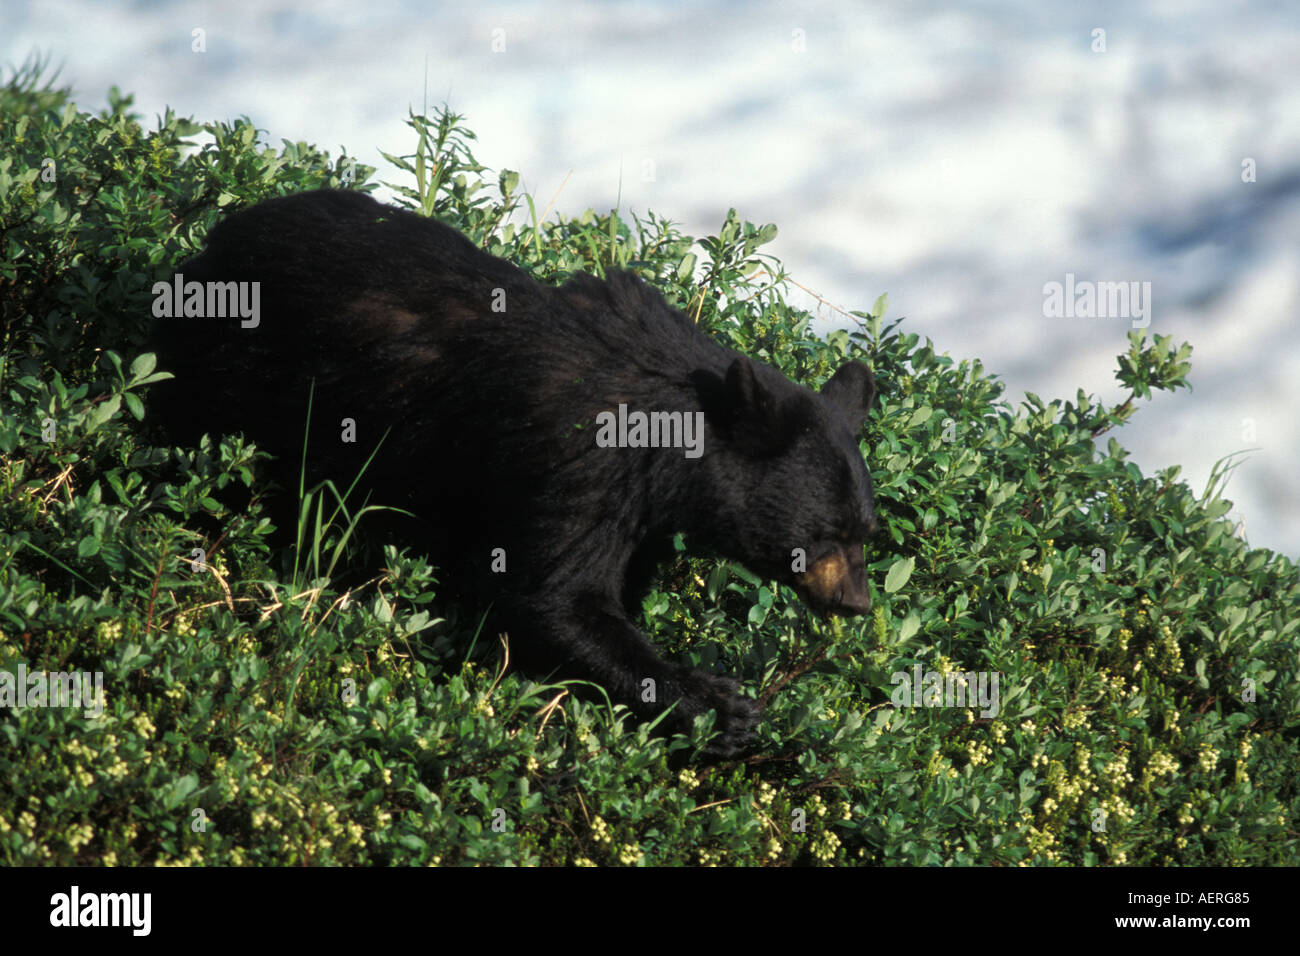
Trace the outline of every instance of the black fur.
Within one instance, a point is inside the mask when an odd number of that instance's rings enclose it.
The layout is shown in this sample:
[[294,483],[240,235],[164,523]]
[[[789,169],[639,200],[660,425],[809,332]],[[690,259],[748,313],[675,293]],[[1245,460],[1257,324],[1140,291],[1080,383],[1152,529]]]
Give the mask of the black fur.
[[[177,380],[159,386],[151,407],[177,441],[240,430],[281,461],[280,483],[296,489],[309,385],[316,382],[309,451],[309,483],[325,476],[346,488],[385,433],[389,433],[360,485],[373,502],[406,508],[420,519],[401,530],[406,543],[425,549],[466,601],[493,610],[492,632],[508,631],[512,655],[527,671],[593,680],[644,718],[676,705],[667,726],[682,731],[696,715],[717,709],[715,756],[736,754],[750,737],[760,711],[732,680],[663,660],[630,618],[674,532],[686,532],[688,545],[740,561],[756,572],[791,584],[820,611],[854,615],[868,607],[861,543],[875,528],[872,487],[856,438],[875,393],[870,371],[858,362],[845,365],[819,394],[794,384],[772,368],[718,345],[632,273],[576,277],[558,288],[544,286],[442,224],[347,191],[320,191],[274,199],[230,216],[213,230],[204,253],[180,267],[186,281],[260,281],[262,314],[257,328],[241,328],[238,318],[167,318],[156,324],[154,348]],[[681,448],[603,448],[596,445],[596,415],[624,403],[632,410],[705,412],[703,455],[688,459]],[[344,417],[357,422],[356,444],[339,441]],[[506,573],[490,570],[495,548],[505,549]],[[642,701],[646,679],[654,679],[656,702]],[[802,547],[811,575],[791,563]]]

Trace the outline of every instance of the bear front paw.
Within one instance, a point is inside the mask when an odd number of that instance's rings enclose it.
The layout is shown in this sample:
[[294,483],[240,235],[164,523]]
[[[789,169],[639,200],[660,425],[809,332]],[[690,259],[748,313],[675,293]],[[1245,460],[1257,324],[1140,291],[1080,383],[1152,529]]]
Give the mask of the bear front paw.
[[681,716],[677,726],[688,733],[695,716],[715,710],[714,735],[703,751],[705,756],[717,759],[731,758],[741,753],[752,738],[762,710],[757,701],[740,695],[740,685],[735,679],[694,670],[686,670],[681,677],[682,697],[677,709]]

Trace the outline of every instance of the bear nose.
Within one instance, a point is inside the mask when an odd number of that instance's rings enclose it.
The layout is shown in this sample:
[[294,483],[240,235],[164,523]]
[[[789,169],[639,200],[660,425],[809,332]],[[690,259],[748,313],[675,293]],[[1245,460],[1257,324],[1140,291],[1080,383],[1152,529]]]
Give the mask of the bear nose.
[[869,612],[871,606],[869,592],[864,588],[846,594],[842,592],[837,599],[837,606],[831,611],[841,616],[850,617],[859,616]]

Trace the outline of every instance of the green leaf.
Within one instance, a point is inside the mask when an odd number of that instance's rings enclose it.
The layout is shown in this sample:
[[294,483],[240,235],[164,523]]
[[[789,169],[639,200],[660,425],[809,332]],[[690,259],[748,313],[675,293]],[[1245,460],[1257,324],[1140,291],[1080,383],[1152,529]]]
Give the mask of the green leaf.
[[122,398],[122,394],[117,394],[96,406],[87,418],[89,429],[93,431],[100,427],[115,415],[120,409]]
[[412,851],[421,852],[428,849],[427,843],[417,835],[409,833],[404,833],[397,838],[397,842],[402,846]]
[[693,253],[688,253],[682,257],[678,264],[675,275],[678,281],[683,282],[690,280],[693,277],[697,261],[697,256]]
[[131,364],[130,369],[133,380],[143,378],[153,372],[156,366],[156,358],[155,354],[146,352],[138,356]]
[[724,563],[719,563],[711,571],[706,581],[706,592],[710,601],[716,601],[719,595],[723,590],[729,577],[728,566]]
[[198,789],[198,777],[193,774],[186,774],[163,788],[160,795],[162,807],[166,810],[174,810],[182,805],[187,798]]
[[894,562],[887,573],[885,588],[885,593],[895,593],[905,585],[911,576],[914,566],[914,558],[909,557]]

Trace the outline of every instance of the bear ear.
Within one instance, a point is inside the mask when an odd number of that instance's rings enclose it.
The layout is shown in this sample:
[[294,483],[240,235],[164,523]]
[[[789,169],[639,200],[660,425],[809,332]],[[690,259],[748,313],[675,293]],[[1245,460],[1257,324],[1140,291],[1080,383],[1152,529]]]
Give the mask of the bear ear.
[[744,421],[762,428],[775,428],[779,419],[777,399],[759,379],[752,362],[748,357],[742,355],[735,358],[727,370],[724,386],[724,393],[728,412],[733,421]]
[[711,372],[698,371],[691,376],[706,415],[714,427],[744,453],[760,456],[778,454],[792,441],[791,416],[783,413],[777,398],[761,379],[751,361],[746,356],[736,356],[723,377]]
[[821,389],[821,395],[842,411],[855,428],[860,427],[865,421],[876,394],[875,380],[869,368],[863,363],[855,361],[842,365]]
[[739,356],[732,362],[727,371],[725,379],[725,394],[729,407],[738,415],[759,404],[757,397],[760,393],[760,388],[756,380],[751,362],[744,356]]

